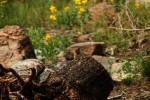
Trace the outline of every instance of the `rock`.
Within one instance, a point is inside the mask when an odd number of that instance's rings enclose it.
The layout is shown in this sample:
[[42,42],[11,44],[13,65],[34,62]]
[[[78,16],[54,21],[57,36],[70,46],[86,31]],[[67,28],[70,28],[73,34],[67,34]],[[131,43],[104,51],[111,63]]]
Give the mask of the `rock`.
[[31,72],[30,68],[35,68],[36,70],[36,76],[37,76],[43,72],[45,68],[45,67],[42,61],[41,61],[37,59],[25,59],[27,60],[23,60],[19,61],[10,67],[11,68],[15,70],[22,78],[28,78]]
[[0,55],[0,63],[4,65],[5,67],[9,67],[11,66],[18,61],[24,59],[32,58],[36,58],[35,53],[34,55],[34,50],[32,46],[31,42],[29,38],[29,36],[27,36],[23,30],[24,29],[22,29],[18,26],[7,26],[2,29],[0,29],[0,52],[3,52]]
[[119,48],[115,45],[114,46],[108,47],[106,48],[106,52],[111,56],[113,56],[117,53],[119,52]]
[[52,73],[56,72],[52,69],[50,68],[45,68],[45,70],[37,77],[38,83],[42,83],[46,82],[49,78],[51,74]]
[[59,70],[66,66],[67,66],[67,62],[65,61],[59,61],[61,62],[57,62],[57,63],[53,65],[55,70]]
[[65,52],[64,51],[60,51],[59,55],[58,53],[57,56],[59,61],[66,61],[65,54]]
[[[67,66],[61,69],[61,71],[59,71],[60,76],[64,79],[69,86],[71,86],[71,88],[75,88],[76,91],[77,89],[77,94],[78,92],[80,96],[79,97],[81,98],[77,98],[74,100],[106,100],[113,88],[112,80],[110,76],[101,64],[99,63],[91,57],[83,55],[78,55],[76,59],[69,61],[68,60]],[[71,100],[73,99],[68,99]]]
[[85,54],[89,56],[96,55],[105,55],[105,44],[102,42],[83,42],[81,43],[76,43],[72,45],[67,48],[66,59],[68,60],[76,58],[77,55],[80,54]]
[[110,72],[111,74],[112,79],[119,82],[120,81],[121,81],[129,76],[133,76],[136,75],[141,76],[140,73],[133,73],[132,71],[136,70],[137,63],[135,61],[131,61],[130,64],[129,66],[128,64],[128,70],[133,70],[130,72],[125,71],[127,70],[123,70],[126,68],[123,68],[125,64],[124,62],[117,62],[112,64]]
[[109,57],[101,56],[93,55],[92,57],[98,62],[102,64],[107,71],[109,72],[111,69],[112,64],[116,62],[118,59],[118,58],[113,57]]
[[42,51],[38,49],[35,49],[34,51],[37,59],[42,60],[40,61],[45,61],[43,60],[47,57],[43,56],[42,55]]

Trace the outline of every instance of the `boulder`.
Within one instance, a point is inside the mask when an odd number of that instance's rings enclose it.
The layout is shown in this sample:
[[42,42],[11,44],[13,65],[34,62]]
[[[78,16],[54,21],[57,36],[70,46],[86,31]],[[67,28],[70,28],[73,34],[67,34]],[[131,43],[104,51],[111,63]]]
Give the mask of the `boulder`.
[[31,72],[30,68],[34,68],[36,71],[36,77],[42,73],[44,71],[45,67],[42,61],[41,61],[37,59],[27,59],[19,61],[18,62],[11,66],[9,67],[15,70],[22,78],[29,78],[31,73]]
[[27,36],[23,30],[24,29],[22,29],[18,26],[7,26],[2,29],[0,29],[0,53],[1,51],[0,56],[0,63],[4,65],[5,67],[9,67],[18,61],[24,59],[32,58],[36,58],[33,47],[29,38],[29,36]]

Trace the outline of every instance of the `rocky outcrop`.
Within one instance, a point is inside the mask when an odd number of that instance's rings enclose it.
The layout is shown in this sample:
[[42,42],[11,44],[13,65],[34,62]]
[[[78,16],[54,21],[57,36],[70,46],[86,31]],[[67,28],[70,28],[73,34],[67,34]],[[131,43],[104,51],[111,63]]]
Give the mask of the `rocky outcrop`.
[[0,29],[0,53],[1,51],[0,56],[0,63],[4,65],[5,67],[9,67],[18,61],[24,59],[32,58],[36,58],[35,53],[34,55],[34,50],[29,38],[29,36],[27,36],[23,30],[24,29],[22,29],[18,26],[7,26],[2,29]]

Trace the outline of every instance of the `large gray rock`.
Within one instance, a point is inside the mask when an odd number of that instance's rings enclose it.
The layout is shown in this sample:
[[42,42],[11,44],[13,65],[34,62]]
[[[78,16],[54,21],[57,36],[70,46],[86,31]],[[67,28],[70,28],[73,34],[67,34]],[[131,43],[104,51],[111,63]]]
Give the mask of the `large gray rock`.
[[18,26],[7,26],[2,29],[0,29],[0,53],[1,51],[0,56],[0,63],[3,64],[4,67],[9,67],[11,66],[18,61],[23,59],[36,58],[35,53],[34,55],[34,50],[30,41],[29,36],[27,36],[23,30],[24,29],[22,29]]
[[19,61],[10,67],[11,68],[15,70],[22,78],[29,78],[29,76],[31,73],[30,67],[31,68],[37,69],[36,70],[36,76],[40,75],[43,71],[44,71],[45,67],[42,61],[41,61],[37,59],[25,59],[27,60],[23,60]]

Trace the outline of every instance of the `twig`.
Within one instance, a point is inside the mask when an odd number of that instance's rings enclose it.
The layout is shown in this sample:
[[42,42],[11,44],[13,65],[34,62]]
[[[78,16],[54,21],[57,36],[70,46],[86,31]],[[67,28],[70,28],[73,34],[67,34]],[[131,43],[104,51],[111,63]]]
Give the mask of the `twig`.
[[132,29],[120,28],[114,27],[110,27],[108,28],[117,30],[128,31],[149,31],[150,29],[150,27],[149,27],[142,29]]
[[[127,5],[129,5],[127,3],[125,4],[125,12],[130,23],[131,23],[131,26],[132,28],[135,28],[134,23],[133,23],[133,20],[132,20],[133,18],[131,19],[130,13],[132,12],[130,10]],[[128,10],[129,10],[129,11]],[[130,11],[130,12],[129,11]]]
[[122,95],[121,93],[121,95],[117,95],[112,97],[110,97],[106,100],[112,100],[117,99],[121,99]]
[[122,29],[123,27],[121,21],[121,17],[118,12],[117,16],[118,14],[118,21],[121,31],[122,34]]

